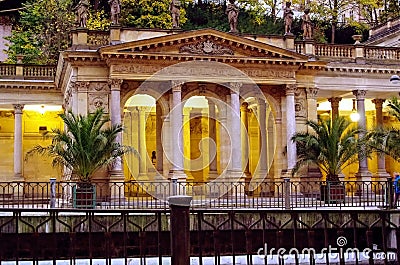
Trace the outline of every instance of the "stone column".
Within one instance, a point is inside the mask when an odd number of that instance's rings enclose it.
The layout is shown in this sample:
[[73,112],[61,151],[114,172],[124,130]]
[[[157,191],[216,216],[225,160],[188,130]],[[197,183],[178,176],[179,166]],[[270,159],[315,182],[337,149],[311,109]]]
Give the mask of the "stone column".
[[208,181],[210,181],[214,180],[218,177],[217,166],[217,147],[216,116],[215,103],[210,99],[208,100],[209,110],[208,116],[209,130],[209,149],[209,172]]
[[244,172],[246,180],[250,181],[251,180],[251,176],[249,168],[250,152],[249,147],[250,149],[249,142],[249,127],[248,116],[250,111],[248,108],[248,103],[244,102],[241,107],[241,121],[243,125],[242,128],[241,142],[242,146],[242,167],[244,168]]
[[231,129],[230,131],[232,144],[232,148],[230,176],[235,179],[242,177],[241,153],[242,152],[241,145],[241,128],[240,111],[240,107],[239,90],[242,84],[238,83],[234,83],[229,85],[234,88],[231,91]]
[[312,87],[307,89],[307,110],[308,120],[310,120],[317,121],[318,117],[317,112],[317,100],[318,88]]
[[230,143],[228,122],[227,115],[227,108],[225,104],[221,104],[219,107],[219,113],[220,129],[219,133],[220,141],[220,164],[221,174],[227,173],[226,172],[228,168],[229,162],[229,161],[228,157],[230,152]]
[[[375,104],[376,118],[376,126],[378,127],[382,127],[383,125],[383,112],[382,110],[385,99],[373,99],[371,102]],[[387,172],[385,166],[385,155],[378,155],[377,159],[378,159],[377,177],[379,177],[382,181],[388,179],[386,178],[391,176]]]
[[[360,118],[358,122],[358,126],[361,130],[365,130],[366,128],[366,123],[365,104],[366,90],[355,90],[354,89],[353,94],[356,98],[357,102],[357,111],[360,116]],[[368,171],[368,162],[367,158],[362,158],[364,159],[359,159],[359,169],[356,175],[357,179],[360,180],[370,181],[371,179],[372,174]],[[360,138],[364,136],[365,132],[358,133]]]
[[340,102],[342,98],[340,97],[331,97],[333,98],[329,98],[328,100],[331,104],[332,113],[331,116],[332,120],[337,118],[339,115],[339,102]]
[[[109,83],[111,91],[110,112],[110,117],[112,126],[113,125],[121,124],[121,118],[120,91],[120,87],[123,81],[124,80],[118,79],[109,79]],[[121,157],[116,160],[110,173],[110,181],[115,182],[120,182],[124,181],[124,177],[122,159]],[[120,132],[115,141],[122,144],[122,136]],[[119,195],[122,196],[123,194]]]
[[296,132],[295,108],[295,93],[296,85],[291,84],[286,86],[286,132],[287,140],[286,138],[287,150],[287,173],[291,173],[291,171],[294,167],[296,163],[296,145],[291,139]]
[[267,176],[268,172],[268,167],[267,169],[268,164],[267,149],[267,137],[266,132],[267,134],[266,115],[267,110],[266,107],[266,103],[264,99],[259,99],[258,103],[259,107],[259,117],[260,135],[259,142],[260,149],[259,166],[259,170],[257,178],[261,181],[265,180]]
[[146,116],[148,109],[148,107],[137,107],[138,114],[139,118],[138,127],[138,133],[139,137],[138,141],[139,145],[139,156],[140,154],[139,163],[139,170],[138,181],[144,181],[148,180],[147,171],[147,160],[146,139]]
[[171,179],[177,179],[182,182],[186,180],[187,177],[183,170],[184,169],[183,164],[183,125],[182,118],[183,106],[181,102],[181,92],[182,84],[174,81],[172,81],[172,97],[171,114],[170,119],[172,130],[171,129],[172,144],[171,148],[172,154],[172,167],[169,174]]
[[161,106],[160,105],[158,101],[156,104],[156,170],[157,170],[159,174],[163,175],[163,152],[162,135],[162,131],[163,123]]
[[24,181],[23,174],[23,155],[22,134],[22,117],[24,105],[20,104],[15,104],[13,105],[14,109],[14,119],[15,117],[14,126],[14,180],[17,181]]

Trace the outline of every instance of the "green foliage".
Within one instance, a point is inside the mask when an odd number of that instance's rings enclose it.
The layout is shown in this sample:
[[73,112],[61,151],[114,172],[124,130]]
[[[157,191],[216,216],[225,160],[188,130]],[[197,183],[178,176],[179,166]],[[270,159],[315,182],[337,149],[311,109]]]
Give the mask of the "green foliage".
[[298,132],[292,137],[292,141],[296,143],[298,159],[294,169],[294,173],[298,171],[301,167],[311,164],[317,165],[327,176],[327,181],[339,181],[338,176],[342,169],[357,161],[357,160],[360,155],[365,156],[366,154],[361,154],[363,150],[362,146],[365,140],[361,139],[357,139],[357,135],[360,131],[347,120],[341,116],[335,119],[321,120],[317,122],[311,121],[307,121],[307,125],[311,128],[311,132]]
[[71,9],[72,0],[29,0],[22,5],[26,8],[20,11],[20,17],[19,24],[8,39],[11,43],[9,47],[8,54],[10,63],[15,63],[17,55],[21,54],[25,56],[23,60],[24,63],[43,64],[52,64],[56,63],[58,56],[60,50],[64,50],[69,44],[68,30],[72,27],[74,19],[73,13]]
[[110,165],[123,155],[134,150],[116,142],[117,137],[121,133],[123,129],[122,125],[116,125],[108,126],[109,117],[105,115],[102,109],[97,109],[95,113],[85,116],[72,114],[72,110],[60,115],[66,127],[65,132],[55,128],[52,132],[52,144],[45,147],[38,145],[28,152],[27,156],[38,154],[51,157],[53,166],[64,166],[71,170],[73,175],[77,176],[81,182],[90,182],[95,172],[101,168]]
[[[120,24],[127,26],[147,28],[161,28],[163,29],[172,28],[172,20],[169,9],[170,0],[160,0],[156,1],[152,0],[121,0],[121,7],[122,5]],[[187,20],[186,16],[186,12],[184,8],[181,8],[180,17],[180,24],[183,25]],[[191,2],[191,0],[181,0],[182,7],[186,6],[186,2]]]
[[87,28],[91,30],[107,30],[109,27],[111,23],[110,18],[106,15],[104,10],[99,10],[95,11],[91,10],[90,11],[87,23]]

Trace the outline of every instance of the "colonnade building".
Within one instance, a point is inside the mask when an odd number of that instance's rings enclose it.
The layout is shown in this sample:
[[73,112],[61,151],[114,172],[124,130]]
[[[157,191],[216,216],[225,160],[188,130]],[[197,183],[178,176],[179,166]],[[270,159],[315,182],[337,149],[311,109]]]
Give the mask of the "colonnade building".
[[[357,124],[363,128],[372,128],[376,125],[395,123],[385,110],[385,100],[398,96],[400,87],[389,82],[390,76],[399,72],[400,49],[357,44],[351,45],[317,44],[311,41],[296,42],[292,36],[264,36],[231,34],[211,29],[189,31],[123,28],[114,26],[108,32],[102,32],[77,29],[73,32],[73,44],[68,50],[61,52],[57,66],[0,65],[0,181],[47,181],[52,177],[62,180],[68,178],[61,169],[52,168],[49,160],[41,157],[25,159],[26,153],[36,144],[47,145],[51,140],[45,137],[53,128],[64,128],[58,114],[70,108],[74,113],[87,114],[101,107],[110,115],[112,123],[123,123],[125,128],[122,142],[135,148],[140,155],[125,155],[123,164],[97,174],[96,179],[114,181],[176,179],[180,181],[201,182],[214,180],[245,179],[261,182],[278,180],[290,174],[296,162],[296,147],[290,139],[295,132],[308,130],[305,124],[307,119],[315,120],[319,117],[349,116],[356,110],[360,116]],[[383,157],[374,157],[355,164],[343,171],[344,179],[378,179],[387,177],[400,168],[393,160]],[[296,177],[307,179],[308,174],[304,171]]]

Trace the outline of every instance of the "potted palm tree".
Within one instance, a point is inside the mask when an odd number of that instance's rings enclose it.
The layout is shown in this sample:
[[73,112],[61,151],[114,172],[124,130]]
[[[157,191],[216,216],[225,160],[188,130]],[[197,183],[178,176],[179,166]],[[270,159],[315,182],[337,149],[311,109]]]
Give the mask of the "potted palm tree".
[[324,120],[320,118],[317,122],[309,120],[305,124],[312,130],[305,132],[298,132],[291,138],[296,144],[298,158],[293,173],[294,174],[304,166],[312,164],[317,165],[320,171],[326,175],[326,184],[321,186],[321,199],[327,202],[338,201],[344,199],[345,190],[344,186],[340,181],[338,176],[344,168],[357,161],[361,151],[363,150],[362,145],[363,140],[356,137],[360,130],[344,117],[338,117],[332,120],[330,119]]
[[[73,176],[78,182],[73,188],[73,202],[74,206],[82,208],[91,208],[95,206],[95,193],[96,189],[92,181],[94,174],[100,169],[113,164],[116,160],[124,154],[133,151],[131,147],[122,145],[116,141],[118,135],[122,132],[123,128],[121,124],[115,125],[109,125],[110,117],[105,115],[103,109],[97,109],[95,112],[86,116],[73,114],[71,110],[65,113],[59,115],[64,122],[65,126],[65,130],[53,129],[49,135],[52,139],[52,143],[47,146],[37,145],[28,152],[28,156],[36,153],[37,154],[48,156],[52,158],[52,166],[64,166],[71,171]],[[82,201],[85,205],[80,205]]]

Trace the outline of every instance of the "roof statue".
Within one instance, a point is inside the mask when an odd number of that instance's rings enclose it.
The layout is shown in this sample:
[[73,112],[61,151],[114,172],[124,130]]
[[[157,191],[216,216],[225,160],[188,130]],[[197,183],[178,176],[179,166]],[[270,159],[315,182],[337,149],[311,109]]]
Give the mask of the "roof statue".
[[110,6],[111,12],[111,21],[113,25],[118,25],[119,23],[119,17],[121,9],[120,4],[120,0],[109,0],[108,2]]
[[228,19],[230,27],[230,31],[228,31],[232,33],[236,33],[238,32],[237,27],[239,10],[237,6],[235,5],[235,1],[233,0],[229,0],[229,4],[227,5],[226,14],[228,15]]
[[293,35],[293,33],[291,33],[291,29],[293,21],[293,16],[294,14],[291,8],[291,2],[286,2],[286,4],[283,10],[283,15],[285,30],[285,35]]
[[313,30],[313,26],[309,15],[310,9],[306,8],[302,17],[302,22],[303,38],[304,40],[308,40],[313,38],[312,34]]
[[76,23],[78,26],[79,27],[86,28],[89,11],[89,4],[88,0],[80,0],[79,2],[74,9],[76,13]]
[[180,27],[179,23],[180,13],[180,8],[181,4],[179,0],[172,0],[169,7],[169,10],[171,13],[173,28],[178,28]]

